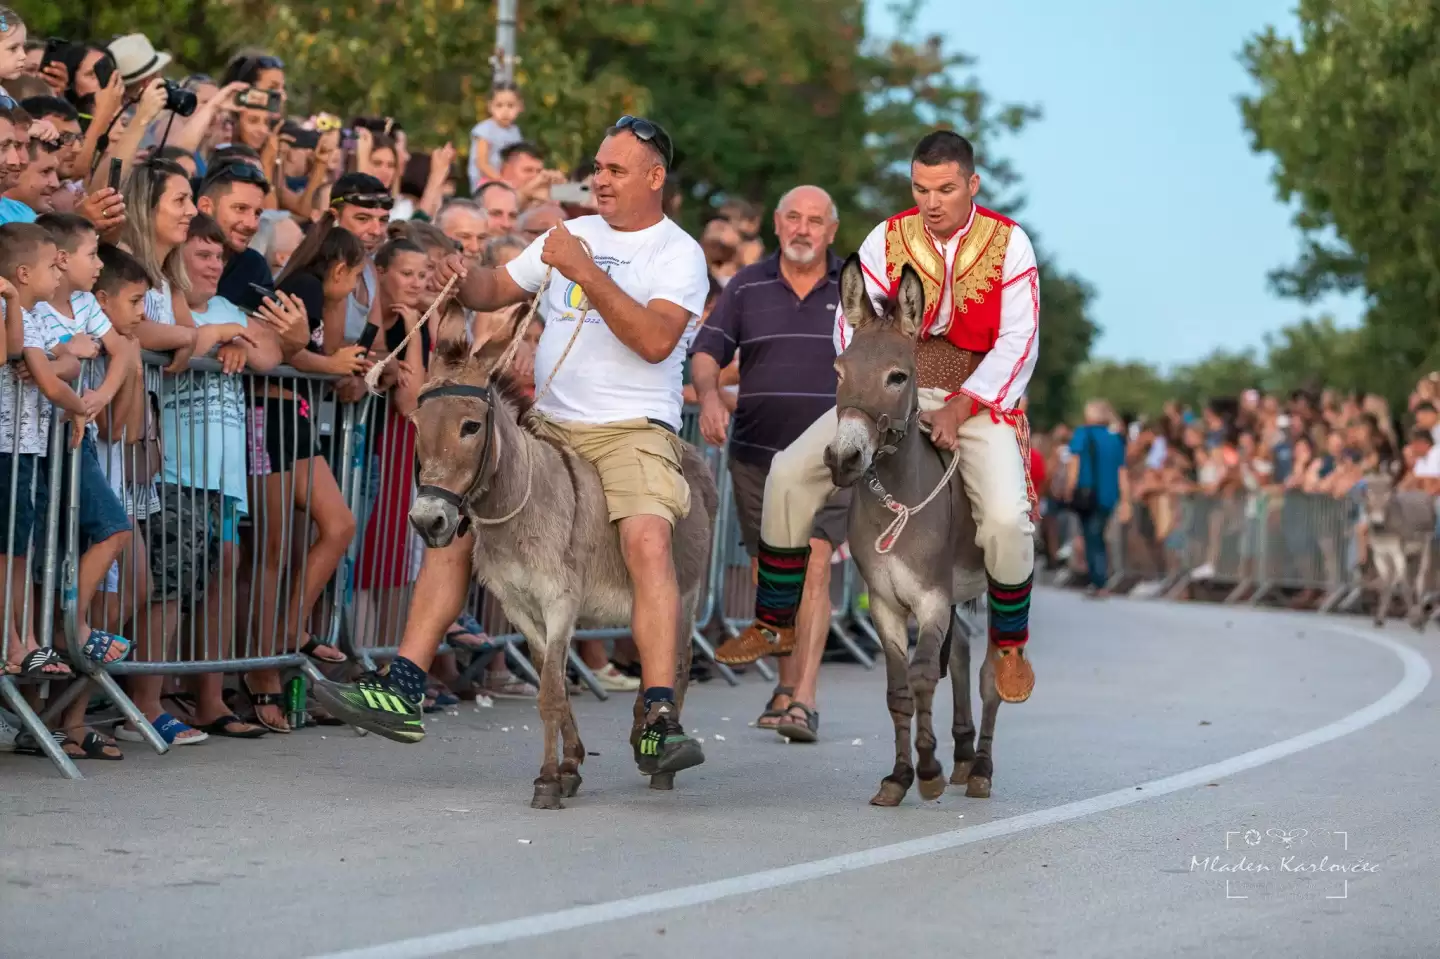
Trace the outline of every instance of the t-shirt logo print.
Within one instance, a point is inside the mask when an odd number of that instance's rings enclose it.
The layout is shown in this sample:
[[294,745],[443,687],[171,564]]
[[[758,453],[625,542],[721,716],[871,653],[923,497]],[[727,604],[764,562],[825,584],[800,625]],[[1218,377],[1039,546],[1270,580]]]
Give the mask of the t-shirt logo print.
[[584,295],[583,291],[579,285],[572,281],[569,284],[564,294],[564,302],[567,307],[578,310],[581,306],[584,299]]

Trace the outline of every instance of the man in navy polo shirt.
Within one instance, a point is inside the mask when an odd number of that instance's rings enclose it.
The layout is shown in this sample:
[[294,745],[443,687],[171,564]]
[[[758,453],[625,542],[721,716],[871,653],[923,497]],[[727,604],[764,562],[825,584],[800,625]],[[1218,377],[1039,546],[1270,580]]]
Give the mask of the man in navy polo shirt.
[[[781,198],[774,217],[780,251],[738,271],[727,284],[708,323],[699,330],[692,352],[692,378],[701,407],[701,431],[708,442],[724,445],[730,418],[719,391],[719,372],[740,352],[740,386],[729,450],[729,464],[743,540],[752,558],[757,555],[766,480],[772,459],[833,405],[836,391],[835,353],[831,338],[839,295],[840,259],[828,249],[839,225],[836,207],[827,193],[816,186],[798,186]],[[795,656],[781,648],[780,681],[757,725],[775,729],[791,740],[813,742],[817,735],[816,689],[820,660],[830,620],[830,563],[833,550],[845,540],[848,521],[849,490],[834,494],[815,519],[796,624]]]

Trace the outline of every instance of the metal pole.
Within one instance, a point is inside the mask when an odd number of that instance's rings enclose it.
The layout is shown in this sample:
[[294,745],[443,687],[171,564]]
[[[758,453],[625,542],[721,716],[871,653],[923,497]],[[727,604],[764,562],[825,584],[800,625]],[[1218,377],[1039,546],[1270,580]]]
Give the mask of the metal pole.
[[491,59],[495,84],[513,83],[515,79],[515,67],[518,62],[516,54],[516,0],[497,0],[496,50]]

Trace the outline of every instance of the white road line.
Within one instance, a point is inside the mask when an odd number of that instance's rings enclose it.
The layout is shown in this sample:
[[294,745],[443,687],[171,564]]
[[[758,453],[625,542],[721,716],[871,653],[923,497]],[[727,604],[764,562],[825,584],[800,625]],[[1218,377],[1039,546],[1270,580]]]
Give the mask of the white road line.
[[1433,676],[1428,662],[1412,648],[1383,636],[1341,626],[1324,625],[1325,629],[1364,639],[1393,653],[1403,664],[1403,678],[1380,699],[1332,723],[1285,740],[1211,764],[1086,799],[936,835],[799,864],[623,899],[539,914],[312,957],[316,959],[426,959],[484,945],[504,943],[680,908],[694,906],[949,850],[1132,805],[1259,767],[1359,731],[1399,711],[1422,693]]

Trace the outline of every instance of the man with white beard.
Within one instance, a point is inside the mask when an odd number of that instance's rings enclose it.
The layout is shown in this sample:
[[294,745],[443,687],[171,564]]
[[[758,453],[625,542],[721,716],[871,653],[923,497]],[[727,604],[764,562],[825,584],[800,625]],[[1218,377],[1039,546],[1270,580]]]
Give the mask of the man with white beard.
[[[835,204],[824,190],[814,186],[798,186],[782,196],[773,218],[780,251],[738,271],[727,284],[708,322],[700,329],[692,349],[692,379],[701,407],[701,431],[708,443],[724,445],[731,419],[720,395],[719,374],[739,351],[739,391],[729,449],[729,464],[742,535],[752,559],[757,555],[766,478],[774,454],[790,445],[817,417],[833,407],[836,388],[835,353],[831,338],[839,296],[840,258],[829,250],[839,222]],[[780,681],[757,724],[795,741],[814,742],[818,732],[816,680],[830,620],[830,564],[833,551],[845,541],[850,491],[835,493],[815,518],[796,627],[795,655],[780,659]]]

